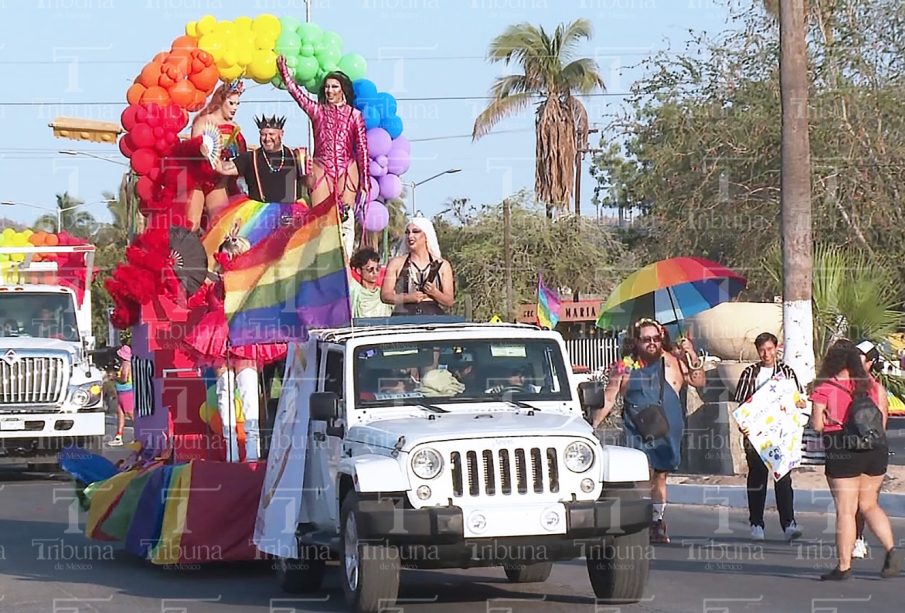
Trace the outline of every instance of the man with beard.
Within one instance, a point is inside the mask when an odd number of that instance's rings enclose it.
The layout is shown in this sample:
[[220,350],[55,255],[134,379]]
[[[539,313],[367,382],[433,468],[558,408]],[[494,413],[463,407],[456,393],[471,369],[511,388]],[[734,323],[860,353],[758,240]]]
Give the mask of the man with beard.
[[251,200],[263,202],[295,203],[307,196],[306,181],[308,173],[308,162],[306,150],[302,148],[293,150],[283,145],[285,117],[269,117],[263,116],[255,119],[260,132],[260,148],[239,155],[232,160],[221,162],[217,170],[222,174],[228,176],[243,176],[248,187],[248,195]]
[[684,386],[704,387],[705,379],[703,364],[690,339],[680,339],[676,346],[672,344],[665,328],[653,319],[640,319],[632,328],[634,343],[625,359],[614,367],[606,387],[603,406],[592,415],[592,425],[596,429],[611,411],[619,395],[624,397],[624,428],[627,444],[646,453],[651,469],[651,495],[654,511],[651,527],[651,542],[670,543],[665,521],[663,519],[667,498],[667,476],[678,469],[684,428],[684,408],[679,398]]

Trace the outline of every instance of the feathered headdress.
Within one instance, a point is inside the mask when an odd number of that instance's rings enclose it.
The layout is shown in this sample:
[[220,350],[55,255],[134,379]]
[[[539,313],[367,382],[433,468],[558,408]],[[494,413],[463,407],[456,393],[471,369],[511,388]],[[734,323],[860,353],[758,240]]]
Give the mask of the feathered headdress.
[[236,79],[226,83],[227,89],[227,95],[232,95],[230,94],[236,93],[240,95],[244,93],[244,82],[240,79]]
[[254,119],[259,130],[268,129],[283,129],[287,118],[284,116],[279,117],[275,116],[268,117],[263,115],[259,118]]

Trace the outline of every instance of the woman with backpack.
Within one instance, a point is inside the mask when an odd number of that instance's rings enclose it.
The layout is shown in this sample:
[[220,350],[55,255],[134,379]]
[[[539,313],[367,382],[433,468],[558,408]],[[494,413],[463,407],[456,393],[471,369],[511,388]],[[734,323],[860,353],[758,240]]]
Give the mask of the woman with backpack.
[[866,373],[858,346],[846,339],[840,339],[830,347],[823,361],[812,394],[812,427],[823,434],[826,457],[825,471],[836,509],[836,544],[838,563],[834,569],[822,575],[820,580],[835,581],[849,579],[851,574],[851,556],[856,536],[856,515],[859,511],[886,551],[881,577],[888,578],[896,576],[902,571],[902,558],[897,550],[889,519],[878,503],[879,491],[888,465],[888,451],[885,434],[888,401],[882,386]]

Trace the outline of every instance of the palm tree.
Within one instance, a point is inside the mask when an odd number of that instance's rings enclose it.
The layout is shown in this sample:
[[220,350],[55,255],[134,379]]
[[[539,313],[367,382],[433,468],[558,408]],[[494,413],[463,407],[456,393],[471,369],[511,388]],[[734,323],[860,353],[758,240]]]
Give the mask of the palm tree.
[[35,223],[36,228],[57,233],[64,230],[76,236],[87,238],[93,235],[98,223],[90,213],[77,210],[85,201],[70,196],[67,191],[56,196],[57,213],[43,215]]
[[574,58],[576,46],[583,40],[591,39],[592,23],[586,19],[579,19],[566,25],[560,24],[551,35],[542,28],[526,23],[510,26],[490,43],[487,55],[489,62],[518,63],[523,72],[497,78],[490,89],[491,102],[474,121],[473,141],[485,136],[503,119],[521,111],[538,98],[535,123],[536,151],[535,191],[538,199],[546,204],[547,216],[552,217],[554,207],[568,207],[574,184],[577,151],[586,145],[588,130],[587,111],[575,95],[585,95],[605,87],[599,68],[592,58]]

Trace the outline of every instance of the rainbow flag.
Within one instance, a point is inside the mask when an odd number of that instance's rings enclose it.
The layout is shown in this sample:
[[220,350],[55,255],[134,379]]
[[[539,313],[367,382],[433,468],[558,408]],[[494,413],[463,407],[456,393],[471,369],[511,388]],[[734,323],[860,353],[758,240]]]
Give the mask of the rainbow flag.
[[561,302],[558,292],[547,287],[543,282],[542,274],[538,276],[536,322],[540,327],[552,330],[558,323],[560,314]]
[[206,252],[210,255],[214,254],[237,222],[239,226],[238,235],[248,240],[253,247],[279,228],[283,220],[294,215],[294,211],[305,206],[299,204],[269,203],[252,200],[243,194],[232,197],[229,204],[224,207],[211,222],[202,240]]
[[223,275],[225,290],[225,309],[229,327],[229,338],[233,346],[274,342],[284,342],[307,339],[308,328],[344,326],[351,322],[348,279],[342,247],[337,208],[331,198],[312,209],[300,210],[290,224],[280,227],[248,251],[232,261]]

